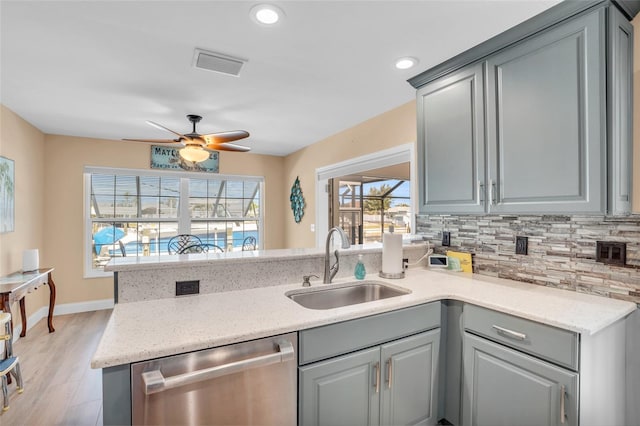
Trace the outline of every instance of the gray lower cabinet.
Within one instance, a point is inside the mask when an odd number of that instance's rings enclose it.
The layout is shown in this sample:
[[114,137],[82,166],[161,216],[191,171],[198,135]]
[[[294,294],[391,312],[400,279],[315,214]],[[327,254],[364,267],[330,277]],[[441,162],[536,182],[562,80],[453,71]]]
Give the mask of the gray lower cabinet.
[[439,329],[386,344],[381,347],[381,357],[383,377],[381,381],[381,397],[380,424],[385,425],[432,425],[437,423],[437,405],[438,361],[440,337]]
[[463,424],[478,426],[526,426],[558,426],[563,425],[578,426],[578,375],[579,374],[465,332],[464,343],[464,371]]
[[465,303],[463,310],[464,335],[463,340],[462,426],[599,426],[628,426],[625,416],[626,369],[625,338],[625,319],[612,324],[594,334],[582,334]]
[[370,425],[379,423],[379,395],[376,391],[380,357],[379,348],[373,348],[299,368],[299,425]]
[[437,379],[440,330],[436,329],[367,349],[304,366],[299,368],[299,423],[306,426],[319,425],[432,425],[437,423]]

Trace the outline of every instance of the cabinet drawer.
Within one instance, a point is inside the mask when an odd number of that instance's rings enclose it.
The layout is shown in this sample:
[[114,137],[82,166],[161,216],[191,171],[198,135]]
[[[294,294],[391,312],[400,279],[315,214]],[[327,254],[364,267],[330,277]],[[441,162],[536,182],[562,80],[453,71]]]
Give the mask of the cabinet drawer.
[[569,368],[578,371],[579,342],[578,335],[575,333],[521,318],[483,308],[473,305],[464,305],[464,325],[465,329],[511,347]]
[[344,322],[305,330],[299,332],[299,364],[302,365],[387,342],[392,340],[439,327],[440,323],[440,302],[434,302],[427,304],[421,305]]

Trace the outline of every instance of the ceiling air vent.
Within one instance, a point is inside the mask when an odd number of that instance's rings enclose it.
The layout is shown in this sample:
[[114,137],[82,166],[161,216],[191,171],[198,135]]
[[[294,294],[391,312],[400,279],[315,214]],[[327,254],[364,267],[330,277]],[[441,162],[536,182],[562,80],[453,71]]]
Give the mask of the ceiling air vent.
[[196,48],[193,61],[193,66],[202,69],[221,73],[229,75],[238,76],[242,67],[247,60],[232,57],[218,53],[208,51]]

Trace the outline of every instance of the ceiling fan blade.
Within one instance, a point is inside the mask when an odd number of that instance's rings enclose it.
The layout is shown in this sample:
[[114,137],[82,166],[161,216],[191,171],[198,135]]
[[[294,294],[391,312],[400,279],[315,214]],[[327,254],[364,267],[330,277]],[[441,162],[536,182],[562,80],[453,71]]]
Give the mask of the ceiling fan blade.
[[127,141],[142,142],[161,143],[174,144],[181,143],[180,139],[173,140],[169,139],[133,139],[125,138],[121,140]]
[[235,144],[229,143],[213,143],[211,144],[207,144],[205,148],[208,150],[221,151],[249,152],[251,148]]
[[237,130],[233,131],[229,131],[202,135],[200,137],[204,139],[207,144],[216,144],[230,142],[246,138],[250,136],[250,134],[243,130]]
[[180,137],[180,138],[184,138],[184,135],[181,134],[172,130],[157,123],[147,120],[146,123],[161,130],[163,130],[174,134]]

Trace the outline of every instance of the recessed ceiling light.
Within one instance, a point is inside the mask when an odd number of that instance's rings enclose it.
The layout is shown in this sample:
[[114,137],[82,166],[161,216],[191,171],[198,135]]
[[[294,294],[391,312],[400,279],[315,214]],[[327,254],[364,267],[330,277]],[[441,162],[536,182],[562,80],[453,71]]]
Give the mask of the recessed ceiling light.
[[395,68],[403,70],[408,69],[413,67],[418,64],[418,59],[411,57],[404,57],[396,60],[395,64]]
[[251,10],[251,17],[257,22],[261,24],[268,25],[272,25],[278,22],[284,17],[284,13],[281,9],[276,6],[269,4],[260,4],[255,6]]

